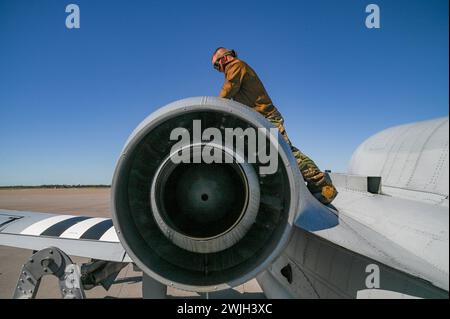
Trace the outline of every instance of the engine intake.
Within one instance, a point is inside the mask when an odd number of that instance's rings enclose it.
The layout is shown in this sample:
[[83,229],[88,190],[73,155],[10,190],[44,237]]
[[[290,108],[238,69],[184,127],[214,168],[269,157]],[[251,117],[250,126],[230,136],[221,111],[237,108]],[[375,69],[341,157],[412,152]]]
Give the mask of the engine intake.
[[[130,136],[117,163],[112,186],[112,210],[115,227],[122,244],[135,263],[148,275],[165,284],[192,291],[210,291],[224,289],[241,284],[253,278],[273,261],[287,244],[299,203],[299,183],[301,179],[295,160],[288,146],[280,136],[267,135],[265,143],[278,143],[277,148],[278,167],[273,174],[263,174],[262,161],[249,162],[248,152],[240,153],[223,143],[213,143],[206,141],[194,141],[181,149],[176,149],[177,141],[170,138],[172,130],[181,127],[191,134],[195,133],[194,120],[200,120],[204,128],[217,128],[225,135],[225,128],[254,128],[272,128],[271,124],[260,115],[244,105],[228,100],[209,97],[183,99],[163,107],[145,119]],[[220,163],[208,163],[199,159],[206,146],[225,160]],[[182,152],[188,150],[192,160],[187,163],[178,163],[174,158]],[[244,149],[249,150],[248,139],[244,140]]]

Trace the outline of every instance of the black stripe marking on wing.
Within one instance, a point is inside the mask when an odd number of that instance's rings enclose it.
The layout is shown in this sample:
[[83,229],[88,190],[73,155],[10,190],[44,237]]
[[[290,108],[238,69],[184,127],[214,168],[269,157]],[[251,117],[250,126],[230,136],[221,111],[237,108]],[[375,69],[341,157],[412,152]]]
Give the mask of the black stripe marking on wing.
[[80,239],[85,239],[96,240],[100,239],[103,235],[109,229],[113,226],[113,223],[111,219],[109,219],[101,222],[93,226],[83,233]]
[[39,235],[44,236],[51,236],[55,237],[59,236],[65,231],[77,223],[85,220],[93,217],[74,217],[57,223],[53,225],[48,228],[43,232]]

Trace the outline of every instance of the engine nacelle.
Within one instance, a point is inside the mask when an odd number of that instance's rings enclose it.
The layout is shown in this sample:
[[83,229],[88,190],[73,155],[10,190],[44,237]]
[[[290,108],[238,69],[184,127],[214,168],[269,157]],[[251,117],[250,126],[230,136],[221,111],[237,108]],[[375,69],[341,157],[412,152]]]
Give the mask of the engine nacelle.
[[[210,97],[199,97],[181,100],[170,104],[158,110],[145,119],[130,136],[117,163],[112,186],[112,209],[114,224],[122,244],[134,262],[148,275],[166,285],[193,291],[213,291],[237,286],[253,278],[270,264],[280,253],[287,243],[299,205],[300,183],[302,179],[290,148],[279,134],[268,134],[263,138],[267,149],[251,154],[255,144],[246,136],[242,137],[243,153],[224,141],[227,134],[226,129],[269,129],[273,127],[265,118],[244,105],[228,100]],[[173,136],[196,135],[196,123],[200,123],[203,129],[216,128],[214,142],[195,138],[182,145]],[[273,172],[264,172],[265,165],[258,155],[274,145],[276,150],[277,166]],[[208,154],[214,154],[222,159],[221,163],[206,161],[202,156],[206,149]],[[189,161],[180,163],[180,155]],[[258,146],[262,138],[258,135]]]

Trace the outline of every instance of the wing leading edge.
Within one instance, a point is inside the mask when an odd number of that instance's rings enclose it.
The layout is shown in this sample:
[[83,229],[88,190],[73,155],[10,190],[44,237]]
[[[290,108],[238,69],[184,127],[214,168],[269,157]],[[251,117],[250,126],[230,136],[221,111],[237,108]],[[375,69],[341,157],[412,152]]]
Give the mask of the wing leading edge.
[[111,219],[107,218],[102,218],[67,215],[56,215],[52,214],[22,211],[4,210],[0,210],[0,245],[36,250],[44,249],[51,246],[58,247],[69,255],[84,257],[109,261],[122,262],[129,262],[130,260],[124,249],[120,243],[116,233]]

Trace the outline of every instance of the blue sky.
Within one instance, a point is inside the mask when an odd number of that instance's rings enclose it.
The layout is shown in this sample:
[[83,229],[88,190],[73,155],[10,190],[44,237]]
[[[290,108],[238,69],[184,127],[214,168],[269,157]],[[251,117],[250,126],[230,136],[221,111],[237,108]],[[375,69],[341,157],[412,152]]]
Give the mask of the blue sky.
[[[389,126],[448,115],[449,98],[448,85],[448,0],[431,0],[361,1],[357,0],[299,1],[130,1],[82,0],[64,1],[50,0],[30,1],[0,0],[0,185],[77,184],[110,183],[117,158],[126,139],[136,125],[154,110],[172,101],[191,96],[218,95],[224,76],[213,70],[210,64],[211,53],[218,46],[231,47],[257,71],[276,105],[284,116],[288,133],[296,146],[315,160],[323,170],[345,171],[353,150],[369,136]],[[81,28],[69,30],[65,26],[65,6],[70,3],[78,3],[81,13]],[[365,6],[370,3],[378,4],[381,11],[381,29],[366,29],[365,24]]]

